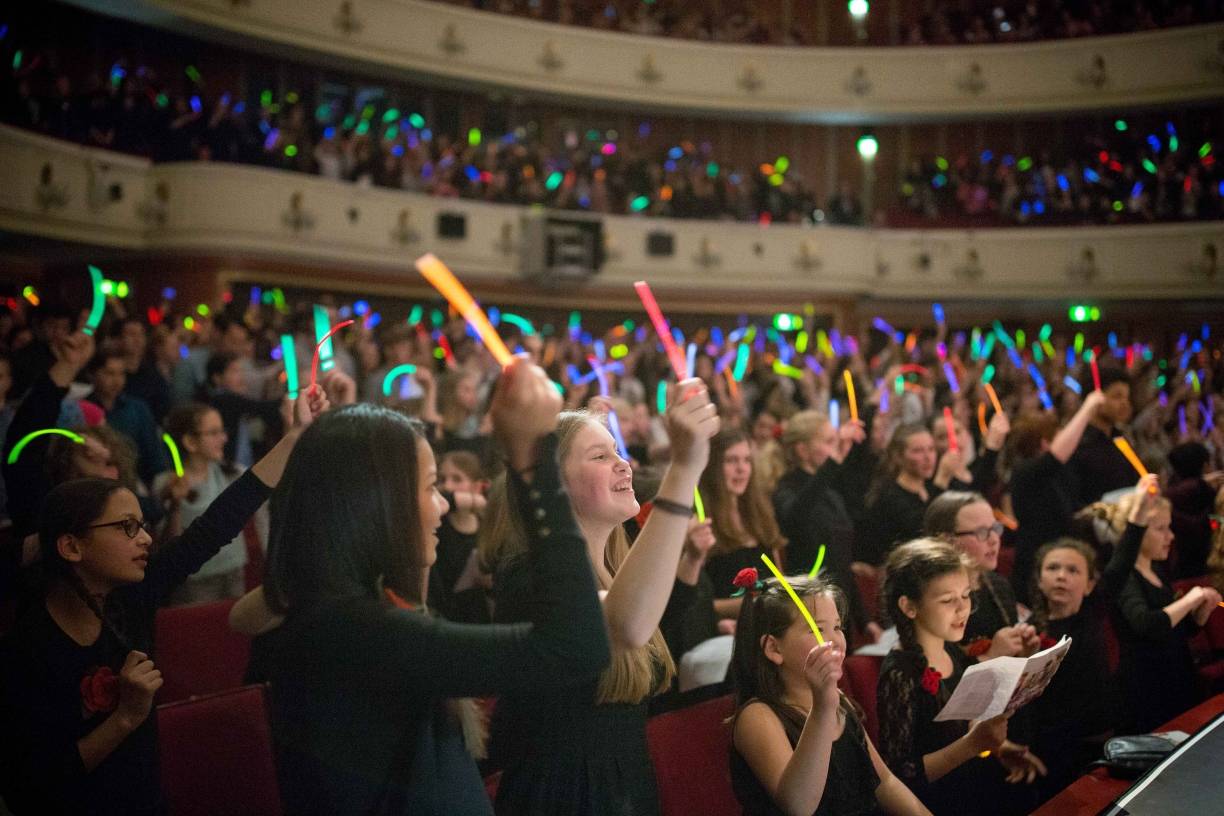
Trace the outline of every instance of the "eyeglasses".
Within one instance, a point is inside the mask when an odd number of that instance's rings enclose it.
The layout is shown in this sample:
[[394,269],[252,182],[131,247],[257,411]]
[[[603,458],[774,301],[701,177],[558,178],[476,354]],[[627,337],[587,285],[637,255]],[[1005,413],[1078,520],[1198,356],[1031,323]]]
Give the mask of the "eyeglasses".
[[119,527],[129,539],[133,539],[137,537],[141,529],[152,537],[153,531],[152,525],[145,521],[132,518],[128,518],[122,520],[113,522],[91,525],[85,529],[96,529],[112,527]]
[[997,522],[988,527],[981,527],[973,530],[955,531],[954,535],[959,536],[967,536],[971,535],[977,538],[981,542],[987,542],[991,534],[1001,537],[1004,530],[1004,524]]

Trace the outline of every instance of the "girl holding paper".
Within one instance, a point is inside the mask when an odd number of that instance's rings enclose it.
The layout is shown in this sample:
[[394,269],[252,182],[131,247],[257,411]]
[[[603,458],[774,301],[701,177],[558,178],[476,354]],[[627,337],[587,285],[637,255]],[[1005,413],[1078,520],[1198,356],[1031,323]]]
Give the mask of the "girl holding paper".
[[732,673],[738,707],[732,726],[731,779],[737,797],[747,815],[883,813],[917,816],[931,813],[889,769],[866,734],[857,708],[838,688],[846,646],[843,622],[846,611],[845,597],[836,586],[817,579],[791,578],[790,582],[827,640],[822,647],[776,577],[760,583],[758,592],[750,589],[737,623]]
[[974,661],[957,648],[972,609],[970,565],[966,557],[944,542],[921,538],[898,547],[888,558],[883,593],[885,607],[897,626],[900,646],[885,656],[877,689],[881,752],[888,765],[934,814],[987,814],[1028,813],[1029,791],[1012,791],[1005,783],[1030,782],[1045,771],[1043,764],[1025,748],[1007,741],[1007,718],[999,717],[973,724],[958,720],[938,722],[935,718]]

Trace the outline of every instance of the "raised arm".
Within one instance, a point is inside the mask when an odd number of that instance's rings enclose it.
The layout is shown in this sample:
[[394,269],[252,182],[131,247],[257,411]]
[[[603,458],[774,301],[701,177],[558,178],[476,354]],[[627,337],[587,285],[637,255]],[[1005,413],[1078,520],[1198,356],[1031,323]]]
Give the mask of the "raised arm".
[[719,430],[718,414],[701,380],[689,379],[678,384],[673,402],[665,416],[672,454],[672,459],[657,493],[655,507],[614,579],[605,599],[604,607],[613,646],[620,649],[631,649],[645,645],[658,626],[670,596],[691,515],[671,512],[659,505],[659,500],[691,508],[698,479],[709,457],[709,439]]
[[1064,427],[1057,432],[1050,445],[1050,453],[1063,464],[1067,463],[1078,446],[1083,434],[1091,420],[1104,400],[1104,394],[1099,391],[1092,391],[1084,399],[1080,408]]

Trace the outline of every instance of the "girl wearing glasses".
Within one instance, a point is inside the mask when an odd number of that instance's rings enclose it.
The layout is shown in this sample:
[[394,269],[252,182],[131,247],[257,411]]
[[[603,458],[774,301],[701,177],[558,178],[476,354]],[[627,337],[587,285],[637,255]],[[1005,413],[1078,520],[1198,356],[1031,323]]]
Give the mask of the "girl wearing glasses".
[[991,506],[981,494],[949,490],[931,502],[924,516],[925,535],[945,539],[968,557],[974,571],[973,610],[967,622],[962,647],[969,656],[983,661],[1000,656],[1026,656],[1038,651],[1040,641],[1035,627],[1019,622],[1017,605],[1010,583],[996,572],[1003,527],[995,518]]
[[78,479],[55,486],[44,501],[38,530],[45,581],[41,602],[29,607],[0,645],[0,717],[6,737],[0,747],[0,792],[13,814],[163,814],[158,774],[155,725],[148,715],[162,678],[150,657],[155,612],[170,593],[236,535],[275,487],[302,428],[327,406],[321,391],[314,399],[300,398],[295,407],[297,425],[256,465],[232,485],[179,537],[150,557],[151,538],[136,496],[119,482],[101,478]]
[[1007,741],[1008,720],[1001,716],[972,725],[962,720],[935,722],[935,716],[947,702],[972,660],[959,649],[972,608],[971,565],[967,557],[942,541],[918,538],[895,549],[888,558],[883,591],[884,607],[897,625],[900,645],[884,658],[877,690],[879,723],[879,749],[888,766],[934,814],[990,814],[1025,813],[1029,810],[1010,796],[1005,782],[1030,781],[1045,768],[1023,747]]

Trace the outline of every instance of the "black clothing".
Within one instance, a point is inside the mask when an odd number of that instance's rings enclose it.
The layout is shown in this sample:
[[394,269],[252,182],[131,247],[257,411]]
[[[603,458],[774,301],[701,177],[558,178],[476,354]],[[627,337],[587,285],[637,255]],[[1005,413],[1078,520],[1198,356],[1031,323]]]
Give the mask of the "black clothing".
[[163,376],[154,363],[146,359],[135,372],[128,375],[124,389],[125,393],[142,400],[147,404],[156,422],[161,423],[173,404],[173,400],[171,383]]
[[[435,562],[430,568],[428,601],[429,605],[447,620],[462,623],[490,623],[491,619],[484,589],[476,586],[457,592],[453,589],[465,570],[472,553],[477,549],[477,534],[460,533],[453,525],[451,514],[447,513],[437,531],[438,539]],[[452,495],[444,494],[453,508],[454,500]]]
[[1077,508],[1093,503],[1106,493],[1123,488],[1131,487],[1137,482],[1137,475],[1127,459],[1117,448],[1112,439],[1123,434],[1115,427],[1107,434],[1090,424],[1085,430],[1077,447],[1068,464],[1076,476],[1079,491]]
[[588,678],[606,666],[610,655],[602,612],[583,540],[559,482],[555,436],[549,436],[531,487],[518,484],[516,508],[531,543],[523,559],[528,593],[535,601],[529,623],[505,626],[455,624],[417,611],[392,608],[378,594],[330,600],[309,608],[291,608],[283,626],[256,639],[252,659],[268,671],[273,732],[286,814],[413,814],[487,814],[492,812],[475,762],[465,750],[460,729],[447,703],[448,698],[511,692],[539,694],[542,685]]
[[245,524],[271,492],[249,471],[228,487],[179,538],[160,548],[149,563],[143,581],[113,590],[106,599],[106,615],[119,629],[124,643],[106,625],[95,643],[83,646],[71,639],[55,622],[42,602],[30,607],[0,645],[0,714],[6,736],[0,742],[0,791],[13,814],[156,814],[164,811],[159,781],[155,711],[92,772],[85,770],[76,743],[101,725],[117,703],[117,697],[85,692],[85,678],[107,673],[118,675],[130,649],[152,654],[154,614],[171,592],[242,531]]
[[973,610],[968,619],[961,645],[966,647],[982,637],[989,641],[1001,629],[1018,623],[1017,604],[1010,585],[1007,580],[994,571],[983,571],[979,578],[980,586],[972,592]]
[[858,549],[854,559],[878,566],[884,562],[889,554],[897,545],[922,536],[923,532],[923,520],[926,508],[943,491],[930,480],[924,485],[929,499],[925,501],[918,495],[907,490],[893,479],[882,486],[874,502],[869,504],[862,533],[857,539]]
[[[843,734],[832,744],[824,793],[813,816],[875,816],[884,812],[876,800],[875,791],[880,781],[870,757],[862,724],[853,712],[844,706],[845,721]],[[747,762],[732,744],[730,761],[732,787],[744,811],[744,816],[782,816],[783,812],[772,799]],[[792,748],[796,747],[803,730],[786,718],[779,717]]]
[[1046,452],[1034,458],[1019,462],[1013,469],[1010,486],[1013,507],[1019,527],[1016,537],[1015,558],[1010,578],[1017,598],[1026,604],[1029,600],[1029,586],[1032,579],[1036,552],[1043,545],[1069,534],[1073,517],[1079,506],[1079,488],[1072,469],[1058,460],[1052,453]]
[[1172,506],[1171,528],[1174,534],[1173,552],[1176,558],[1174,574],[1177,579],[1197,577],[1208,573],[1206,560],[1210,552],[1213,538],[1210,516],[1214,513],[1216,491],[1202,478],[1181,479],[1167,488],[1165,494]]
[[718,617],[714,607],[714,590],[712,582],[704,567],[699,572],[698,582],[694,585],[689,585],[678,579],[674,582],[673,589],[661,623],[660,628],[674,661],[678,667],[684,654],[700,643],[718,636]]

